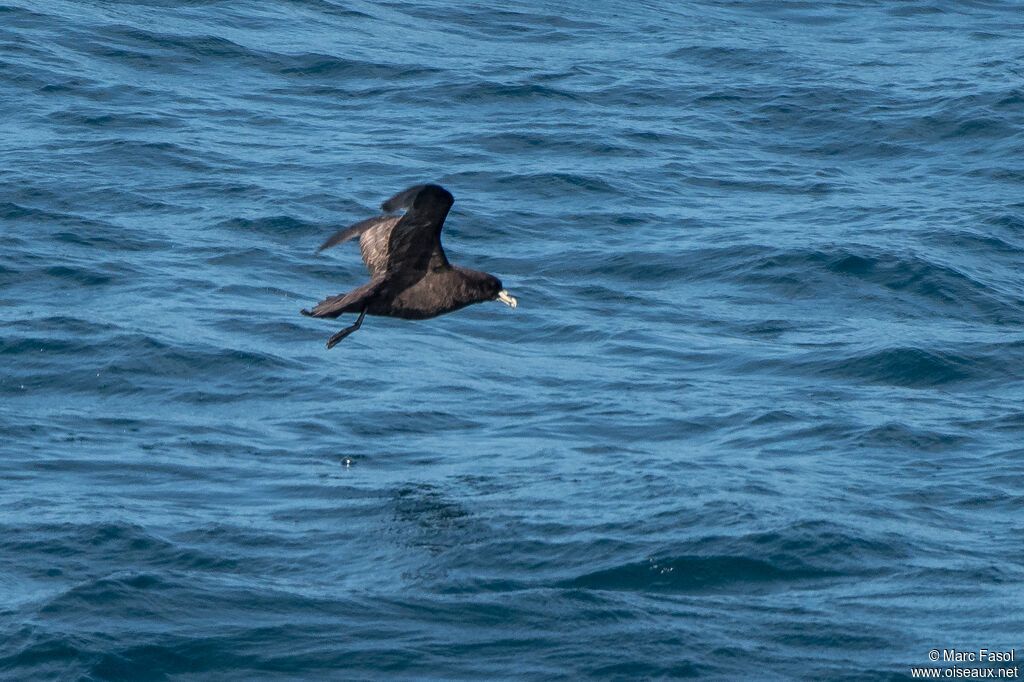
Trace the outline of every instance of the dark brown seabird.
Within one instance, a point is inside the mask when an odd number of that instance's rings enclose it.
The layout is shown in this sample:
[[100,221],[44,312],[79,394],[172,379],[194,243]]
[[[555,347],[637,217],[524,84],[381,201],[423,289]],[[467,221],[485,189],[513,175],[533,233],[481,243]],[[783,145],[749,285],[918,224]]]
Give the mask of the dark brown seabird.
[[366,314],[411,319],[431,318],[479,302],[499,300],[515,309],[518,301],[502,288],[500,280],[490,274],[449,264],[440,241],[442,226],[454,200],[448,191],[435,184],[413,186],[385,201],[380,208],[387,213],[405,208],[406,212],[403,216],[382,215],[361,221],[339,231],[325,241],[316,252],[358,237],[362,258],[370,273],[369,282],[347,293],[328,297],[311,310],[301,310],[304,315],[322,318],[336,318],[345,313],[359,313],[358,321],[333,335],[327,342],[328,350],[359,328]]

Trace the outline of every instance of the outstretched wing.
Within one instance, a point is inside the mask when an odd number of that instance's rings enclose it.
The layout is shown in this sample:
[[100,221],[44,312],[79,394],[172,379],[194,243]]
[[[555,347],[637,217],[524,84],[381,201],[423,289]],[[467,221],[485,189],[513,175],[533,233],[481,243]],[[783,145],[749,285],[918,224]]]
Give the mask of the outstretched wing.
[[316,251],[318,253],[326,249],[345,242],[360,236],[374,227],[388,221],[394,220],[393,216],[377,216],[356,223],[340,230],[329,237]]
[[[334,233],[317,249],[316,253],[358,237],[378,226],[391,221],[397,221],[400,217],[382,215],[373,217],[353,224]],[[416,196],[427,185],[417,185],[406,189],[382,203],[381,209],[387,213],[410,208]]]
[[385,202],[382,207],[386,210],[405,206],[407,211],[392,229],[388,244],[386,271],[388,277],[414,280],[418,279],[429,270],[450,267],[440,243],[440,234],[446,217],[454,200],[451,194],[438,185],[413,186]]
[[388,247],[391,230],[400,220],[401,216],[379,216],[361,221],[339,231],[327,239],[317,251],[318,252],[349,240],[358,237],[362,259],[372,277],[382,276],[385,271],[388,255]]

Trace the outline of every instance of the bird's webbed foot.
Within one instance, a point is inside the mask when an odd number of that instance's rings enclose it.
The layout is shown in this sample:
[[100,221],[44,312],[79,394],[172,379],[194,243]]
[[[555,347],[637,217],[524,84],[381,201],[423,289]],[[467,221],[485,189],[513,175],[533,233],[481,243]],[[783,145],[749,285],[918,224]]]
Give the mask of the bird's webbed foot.
[[364,308],[360,314],[356,322],[352,325],[341,330],[330,337],[326,346],[328,350],[346,337],[352,333],[359,329],[366,314],[366,309]]

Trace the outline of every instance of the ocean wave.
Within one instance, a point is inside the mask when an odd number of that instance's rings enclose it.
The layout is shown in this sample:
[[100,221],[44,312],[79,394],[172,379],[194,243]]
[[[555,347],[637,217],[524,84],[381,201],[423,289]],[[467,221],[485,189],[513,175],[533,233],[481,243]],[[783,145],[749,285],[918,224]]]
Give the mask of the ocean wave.
[[644,561],[588,574],[560,584],[564,587],[609,590],[633,590],[645,592],[689,592],[722,589],[742,589],[744,584],[763,585],[796,583],[819,579],[833,577],[832,573],[807,569],[782,569],[762,560],[745,557],[717,556],[678,556]]
[[1002,371],[1005,366],[999,359],[979,354],[968,356],[953,352],[909,347],[892,347],[882,349],[849,354],[838,359],[810,361],[803,368],[816,374],[907,388],[931,388],[955,385],[971,381],[999,380],[1005,376]]
[[891,544],[890,540],[866,538],[856,531],[821,522],[806,522],[785,530],[759,533],[736,537],[709,536],[686,543],[691,552],[650,558],[584,574],[559,583],[561,587],[604,590],[622,590],[646,592],[707,592],[775,588],[811,587],[832,581],[852,579],[866,571],[875,571],[906,551]]

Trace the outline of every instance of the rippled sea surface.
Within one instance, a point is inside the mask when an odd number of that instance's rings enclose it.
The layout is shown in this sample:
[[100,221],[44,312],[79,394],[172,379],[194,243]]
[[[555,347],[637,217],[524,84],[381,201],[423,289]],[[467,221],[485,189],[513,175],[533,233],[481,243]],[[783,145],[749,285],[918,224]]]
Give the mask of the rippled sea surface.
[[[1024,649],[1024,15],[1015,1],[740,1],[432,3],[319,0],[0,1],[0,676],[17,680],[488,679],[908,679],[932,649]],[[419,182],[440,182],[457,197],[443,236],[451,261],[497,274],[520,305],[481,304],[426,322],[367,317],[362,329],[328,352],[325,339],[352,320],[307,320],[298,310],[368,279],[353,243],[314,255],[327,234],[374,214],[387,196]]]

